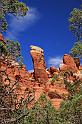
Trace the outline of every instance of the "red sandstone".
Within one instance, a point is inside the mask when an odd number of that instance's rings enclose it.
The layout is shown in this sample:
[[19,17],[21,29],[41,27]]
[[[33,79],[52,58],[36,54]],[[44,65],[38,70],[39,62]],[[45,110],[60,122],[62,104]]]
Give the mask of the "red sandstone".
[[[55,106],[53,107],[59,108],[62,100],[66,98],[66,100],[69,94],[63,82],[63,77],[61,81],[57,81],[52,85],[50,81],[50,78],[52,78],[55,73],[58,74],[63,71],[71,70],[72,72],[77,74],[78,71],[82,71],[82,66],[80,66],[79,61],[78,59],[78,62],[75,62],[73,58],[69,55],[65,54],[63,58],[63,65],[59,70],[54,67],[49,67],[51,68],[46,71],[46,63],[45,65],[43,50],[40,48],[35,46],[31,46],[31,51],[30,51],[32,58],[34,66],[34,73],[31,73],[27,71],[25,66],[23,64],[22,68],[19,68],[19,64],[18,66],[17,63],[14,62],[13,66],[12,64],[13,63],[8,60],[0,57],[0,81],[4,82],[5,85],[9,85],[9,82],[11,87],[17,80],[19,85],[20,86],[16,87],[15,92],[18,96],[18,100],[19,99],[22,97],[26,97],[25,95],[26,91],[28,91],[30,89],[31,96],[32,95],[34,90],[35,94],[35,98],[33,102],[29,104],[29,107],[33,106],[34,102],[36,102],[38,100],[42,93],[45,93],[46,97],[53,103],[51,104]],[[69,81],[70,80],[74,80],[74,78],[68,76]],[[51,77],[49,77],[47,71],[48,71],[50,75],[51,73]],[[77,65],[75,64],[78,63]],[[78,65],[78,69],[77,67]]]

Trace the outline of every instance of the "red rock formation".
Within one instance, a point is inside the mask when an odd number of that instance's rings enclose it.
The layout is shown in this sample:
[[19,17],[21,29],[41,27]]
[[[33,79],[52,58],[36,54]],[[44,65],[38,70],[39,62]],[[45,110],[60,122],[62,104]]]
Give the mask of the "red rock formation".
[[78,71],[78,69],[75,62],[74,63],[74,59],[70,56],[71,55],[65,54],[63,58],[63,65],[60,67],[60,71],[70,71],[74,73]]
[[[48,77],[46,76],[47,78],[43,77],[46,75],[44,75],[39,75],[39,77],[41,80],[42,81],[45,79],[46,84],[41,85],[39,84],[43,82],[37,82],[38,78],[37,79],[37,74],[38,72],[33,73],[29,73],[26,69],[26,68],[23,64],[22,68],[19,68],[19,64],[13,61],[10,61],[6,59],[2,58],[0,58],[0,75],[1,79],[0,77],[1,82],[4,82],[5,85],[9,85],[9,83],[11,87],[17,80],[18,82],[18,87],[15,86],[15,92],[17,95],[19,100],[22,97],[26,98],[26,90],[27,92],[30,88],[30,90],[35,92],[35,99],[30,103],[28,105],[29,108],[33,106],[36,101],[38,100],[42,93],[45,93],[46,97],[51,101],[54,106],[54,107],[59,108],[61,103],[64,100],[62,99],[67,99],[67,98],[69,94],[66,88],[65,89],[65,84],[63,82],[63,78],[62,81],[58,81],[52,85],[50,82]],[[39,70],[39,64],[40,64],[40,69],[42,69],[42,72],[41,70],[40,74],[44,74],[43,70],[44,72],[45,70],[45,74],[46,74],[46,68],[42,68],[45,67],[45,64],[42,64],[46,62],[44,62],[44,58],[43,58],[39,60],[39,59],[40,58],[36,59],[38,58],[36,57],[42,57],[41,51],[40,53],[35,52],[31,51],[31,54],[36,58],[32,59],[35,60],[33,61],[38,60],[42,62],[40,63],[36,64],[36,62],[35,63],[35,67],[38,67]],[[51,66],[50,71],[53,75],[55,73],[53,72],[58,72],[59,74],[59,72],[56,68],[52,67]],[[29,93],[31,93],[30,95],[32,96],[32,92]],[[67,60],[66,63],[68,63]],[[81,69],[81,66],[80,67]],[[35,69],[36,71],[36,68]]]
[[6,43],[4,38],[2,34],[0,32],[0,42],[2,42],[5,46]]
[[6,61],[5,59],[1,59],[0,57],[0,78],[1,76],[0,80],[1,82],[5,82],[3,83],[7,85],[10,84],[11,87],[14,83],[18,82],[17,83],[19,86],[19,88],[16,88],[16,93],[21,96],[19,97],[22,97],[22,95],[25,95],[23,94],[26,88],[30,88],[32,83],[31,82],[29,78],[29,74],[27,70],[26,70],[24,66],[21,68],[20,69],[19,65],[16,65],[15,61],[13,65],[12,64],[13,61],[11,62],[8,61],[10,60]]
[[82,71],[82,65],[80,65],[79,68],[80,71]]
[[0,34],[0,41],[4,41],[4,38],[2,34]]
[[80,64],[80,59],[78,58],[74,58],[74,62],[76,63],[77,68],[79,68]]
[[[25,66],[23,64],[22,68],[20,68],[18,63],[14,61],[10,60],[12,61],[7,60],[6,58],[0,57],[0,82],[4,82],[5,85],[9,85],[9,83],[11,87],[12,86],[18,81],[18,85],[13,88],[15,88],[15,92],[17,95],[19,100],[22,97],[26,98],[26,92],[27,94],[29,90],[30,92],[30,96],[34,95],[35,93],[35,98],[29,105],[28,103],[28,107],[32,107],[37,100],[38,100],[42,93],[45,93],[46,97],[51,101],[54,106],[54,107],[59,108],[61,103],[64,100],[62,99],[67,99],[69,94],[65,86],[64,81],[62,76],[62,80],[60,82],[59,80],[55,82],[55,80],[53,86],[50,81],[50,80],[53,76],[53,75],[57,73],[58,74],[62,71],[70,70],[74,73],[78,71],[78,69],[77,67],[79,66],[79,71],[81,71],[82,70],[82,66],[80,66],[79,65],[79,60],[74,62],[74,59],[69,55],[65,54],[63,58],[63,65],[64,66],[60,67],[60,71],[55,68],[56,67],[50,67],[46,72],[46,66],[45,64],[43,50],[40,48],[35,46],[31,46],[31,51],[30,51],[32,58],[34,67],[34,71],[35,72],[31,73],[27,71]],[[69,78],[71,81],[73,77],[71,77],[71,80],[68,76],[68,80]],[[51,76],[52,77],[48,77],[49,73]],[[78,75],[80,75],[79,72]],[[77,73],[76,74],[77,76]]]
[[54,74],[58,74],[59,72],[60,71],[56,68],[52,66],[53,67],[51,67],[48,69],[46,70],[50,73],[47,73],[51,75],[52,78],[54,75]]
[[48,80],[48,76],[46,70],[46,65],[45,64],[43,50],[42,49],[36,46],[31,46],[31,51],[30,52],[32,57],[34,68],[34,76],[36,80],[37,81],[41,83],[39,84],[45,84]]

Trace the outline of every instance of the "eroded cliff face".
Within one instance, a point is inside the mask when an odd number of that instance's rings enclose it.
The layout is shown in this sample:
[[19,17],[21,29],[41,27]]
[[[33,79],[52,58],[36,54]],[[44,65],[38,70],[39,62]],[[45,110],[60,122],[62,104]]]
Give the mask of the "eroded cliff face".
[[31,46],[30,54],[31,54],[32,59],[34,67],[34,72],[32,73],[28,72],[24,64],[21,68],[17,62],[13,61],[1,56],[0,59],[0,82],[4,82],[4,83],[6,86],[9,85],[15,89],[15,93],[17,94],[18,99],[22,98],[20,97],[27,98],[29,94],[30,98],[31,96],[31,100],[29,104],[28,103],[28,107],[32,107],[37,100],[38,100],[42,93],[45,93],[46,97],[51,101],[54,106],[54,107],[59,108],[61,103],[63,100],[68,98],[69,94],[70,94],[66,88],[65,84],[64,83],[64,79],[62,74],[70,70],[71,73],[67,75],[67,79],[70,84],[70,82],[72,83],[77,79],[82,81],[82,65],[80,65],[80,61],[75,61],[70,55],[66,54],[64,55],[63,60],[62,66],[58,69],[57,69],[54,67],[50,67],[50,68],[46,70],[46,65],[45,63],[43,50],[39,47],[35,46]]

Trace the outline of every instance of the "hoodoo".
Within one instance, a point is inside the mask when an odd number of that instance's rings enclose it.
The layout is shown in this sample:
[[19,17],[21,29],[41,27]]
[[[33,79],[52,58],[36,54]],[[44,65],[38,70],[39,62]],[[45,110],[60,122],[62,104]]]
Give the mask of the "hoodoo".
[[41,47],[33,46],[33,45],[29,47],[31,48],[30,53],[32,57],[34,68],[34,75],[36,80],[42,84],[45,84],[48,80],[48,76],[46,70],[46,65],[44,60],[44,56],[43,49],[39,48]]

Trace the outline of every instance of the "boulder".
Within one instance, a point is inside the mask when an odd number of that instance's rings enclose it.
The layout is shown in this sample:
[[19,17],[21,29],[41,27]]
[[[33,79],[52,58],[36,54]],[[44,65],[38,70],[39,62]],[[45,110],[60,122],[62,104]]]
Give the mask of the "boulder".
[[50,73],[53,74],[57,72],[58,73],[59,72],[58,69],[52,66],[52,67],[49,68]]

